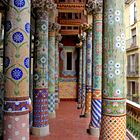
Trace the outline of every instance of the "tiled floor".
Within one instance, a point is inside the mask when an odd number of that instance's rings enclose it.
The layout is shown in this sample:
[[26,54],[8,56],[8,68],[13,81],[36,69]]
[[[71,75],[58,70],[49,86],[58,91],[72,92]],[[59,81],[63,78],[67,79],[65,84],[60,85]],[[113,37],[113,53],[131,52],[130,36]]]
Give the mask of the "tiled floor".
[[81,110],[77,110],[77,106],[76,102],[72,101],[62,101],[58,110],[57,111],[57,115],[56,119],[52,119],[49,121],[50,125],[50,135],[45,137],[39,137],[31,136],[30,140],[96,140],[98,139],[94,137],[89,135],[86,131],[88,127],[89,121],[89,119],[79,117]]

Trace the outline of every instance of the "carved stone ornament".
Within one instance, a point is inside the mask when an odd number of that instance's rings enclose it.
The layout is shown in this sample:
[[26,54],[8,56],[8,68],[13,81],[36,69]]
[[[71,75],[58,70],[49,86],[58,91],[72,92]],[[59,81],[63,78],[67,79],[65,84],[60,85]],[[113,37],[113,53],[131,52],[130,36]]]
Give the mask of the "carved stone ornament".
[[56,37],[56,39],[58,42],[62,40],[62,38],[61,34],[57,34]]
[[63,44],[61,43],[59,43],[59,48],[63,48]]
[[59,30],[60,28],[60,24],[52,22],[49,22],[49,32],[53,32]]
[[57,32],[61,29],[61,25],[57,23],[55,23],[55,27]]
[[52,1],[54,0],[32,0],[32,7],[35,8],[40,8],[44,10],[44,11],[47,10],[48,11],[52,9],[56,9],[57,5]]
[[87,4],[86,5],[86,9],[89,14],[91,14],[97,12],[102,12],[103,0],[89,0]]
[[91,30],[92,30],[92,25],[90,24],[84,23],[80,25],[80,28],[85,32]]

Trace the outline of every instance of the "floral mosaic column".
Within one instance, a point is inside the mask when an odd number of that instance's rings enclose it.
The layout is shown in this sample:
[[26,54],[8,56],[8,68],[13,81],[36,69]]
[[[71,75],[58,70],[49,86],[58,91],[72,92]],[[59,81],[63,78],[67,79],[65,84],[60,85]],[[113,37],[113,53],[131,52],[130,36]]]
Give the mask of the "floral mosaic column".
[[[104,1],[100,0],[92,0],[91,2],[90,0],[87,6],[88,12],[92,14],[93,16],[93,76],[92,74],[93,80],[93,92],[92,96],[91,113],[91,118],[89,128],[90,135],[91,134],[95,136],[99,136],[99,131],[101,120],[101,99],[102,81],[102,2]],[[91,7],[88,7],[89,6]]]
[[29,56],[30,34],[30,0],[8,0],[10,1],[6,1],[7,10],[6,11],[5,33],[4,59],[4,66],[5,84],[4,105],[4,130],[3,139],[6,140],[15,140],[24,139],[29,140],[29,66],[29,60],[30,62]]
[[34,106],[33,111],[33,126],[32,133],[36,135],[45,135],[49,134],[48,115],[48,75],[48,15],[47,11],[41,10],[36,9],[36,19],[35,36],[35,40],[34,59],[34,74],[33,72],[34,77],[33,98],[33,102]]
[[55,89],[56,95],[55,104],[56,110],[59,106],[59,80],[58,82],[59,74],[59,50],[58,45],[59,47],[59,41],[61,41],[62,37],[61,38],[61,34],[57,34],[56,36],[55,49],[55,69],[56,73],[55,80]]
[[55,89],[55,23],[53,22],[49,22],[49,45],[48,54],[49,58],[48,56],[49,65],[48,70],[49,70],[48,74],[49,72],[49,84],[48,82],[49,87],[48,90],[49,88],[48,104],[49,117],[51,118],[55,118],[56,117],[55,108],[55,96],[56,98]]
[[34,57],[34,69],[33,76],[34,74],[34,79],[33,84],[34,82],[33,93],[33,123],[32,134],[39,136],[44,136],[49,134],[48,114],[48,10],[53,9],[54,7],[51,1],[41,0],[33,0],[34,11],[36,16],[35,38]]
[[91,103],[92,87],[92,29],[91,27],[87,27],[89,28],[85,31],[87,31],[87,35],[86,50],[86,92],[85,107],[85,117],[89,117],[90,116],[91,108]]
[[103,40],[104,41],[103,46],[103,91],[102,110],[103,108],[102,114],[101,131],[100,140],[125,140],[126,138],[126,86],[125,78],[126,80],[126,75],[125,71],[126,71],[125,63],[126,59],[125,54],[125,39],[124,12],[124,7],[125,1],[123,0],[107,0],[105,1],[104,2],[104,15],[103,19],[104,23]]

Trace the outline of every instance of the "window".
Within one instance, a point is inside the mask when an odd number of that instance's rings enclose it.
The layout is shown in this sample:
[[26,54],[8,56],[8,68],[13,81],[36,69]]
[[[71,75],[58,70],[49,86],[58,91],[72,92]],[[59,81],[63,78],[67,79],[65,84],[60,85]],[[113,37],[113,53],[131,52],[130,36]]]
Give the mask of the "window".
[[139,82],[137,81],[128,81],[127,86],[127,94],[128,92],[127,97],[128,99],[137,103],[138,103],[139,99]]
[[73,28],[71,26],[67,26],[67,29],[70,30]]
[[134,22],[138,21],[137,20],[136,14],[137,12],[136,7],[136,3],[134,3]]
[[138,74],[139,74],[139,54],[137,53],[135,54],[129,55],[127,58],[127,75],[130,76],[134,76]]
[[67,65],[67,70],[72,70],[72,52],[67,52],[67,63],[66,61]]
[[131,47],[135,47],[137,43],[136,28],[135,28],[131,30],[132,38],[132,43]]
[[78,30],[78,26],[74,26],[73,29],[74,30]]
[[59,2],[65,2],[65,0],[59,0]]
[[68,13],[68,19],[72,19],[72,13]]
[[137,20],[136,13],[137,15],[136,3],[134,1],[130,6],[130,25],[133,25],[136,21]]

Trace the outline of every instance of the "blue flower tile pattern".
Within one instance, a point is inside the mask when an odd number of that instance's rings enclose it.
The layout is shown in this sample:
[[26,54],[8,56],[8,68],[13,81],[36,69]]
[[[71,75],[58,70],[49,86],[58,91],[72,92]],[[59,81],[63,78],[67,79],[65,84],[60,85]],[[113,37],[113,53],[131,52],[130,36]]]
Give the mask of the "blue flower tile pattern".
[[14,5],[19,8],[21,8],[25,6],[25,0],[14,0]]
[[30,33],[30,24],[28,23],[25,24],[25,29],[27,33]]
[[15,68],[11,71],[11,75],[14,80],[20,80],[22,78],[23,74],[22,70],[19,68]]
[[28,63],[30,62],[29,57],[28,57],[24,59],[24,64],[26,68],[29,68],[30,64]]
[[22,43],[24,39],[24,35],[20,32],[15,32],[12,37],[14,42],[17,43]]
[[5,29],[7,33],[12,27],[11,21],[7,20],[9,21],[6,21]]
[[10,61],[9,57],[5,57],[5,68],[7,68],[9,66],[10,62]]

